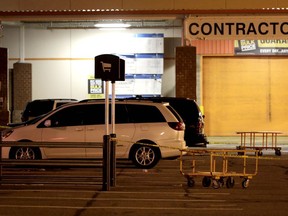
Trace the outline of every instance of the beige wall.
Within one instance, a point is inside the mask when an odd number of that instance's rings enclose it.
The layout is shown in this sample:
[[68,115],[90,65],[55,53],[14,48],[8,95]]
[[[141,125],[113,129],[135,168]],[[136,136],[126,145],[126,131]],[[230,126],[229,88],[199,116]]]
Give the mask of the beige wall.
[[288,0],[243,0],[239,1],[233,0],[169,0],[143,0],[139,1],[133,0],[105,0],[107,1],[99,0],[60,0],[14,0],[0,0],[0,10],[5,11],[32,10],[60,10],[69,9],[73,10],[82,9],[138,9],[142,10],[159,9],[177,9],[197,9],[201,10],[226,9],[250,9],[273,8],[284,8],[288,7]]

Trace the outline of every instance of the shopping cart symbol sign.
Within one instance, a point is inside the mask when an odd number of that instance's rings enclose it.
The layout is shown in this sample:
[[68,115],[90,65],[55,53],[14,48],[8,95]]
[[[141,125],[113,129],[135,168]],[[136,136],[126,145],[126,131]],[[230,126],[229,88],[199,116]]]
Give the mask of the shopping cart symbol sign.
[[95,56],[95,78],[101,78],[102,80],[109,81],[124,81],[125,79],[125,62],[124,60],[119,58],[119,56],[107,54],[105,54],[101,55]]
[[103,61],[100,62],[102,65],[103,72],[110,72],[111,70],[112,64],[108,63],[104,63]]

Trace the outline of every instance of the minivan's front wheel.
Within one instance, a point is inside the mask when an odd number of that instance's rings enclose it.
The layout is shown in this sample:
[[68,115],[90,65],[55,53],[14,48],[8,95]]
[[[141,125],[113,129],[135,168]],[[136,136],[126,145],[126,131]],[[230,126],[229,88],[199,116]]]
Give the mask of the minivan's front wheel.
[[9,156],[10,159],[29,160],[41,159],[41,154],[39,149],[38,148],[26,147],[12,147],[10,151]]
[[154,167],[158,162],[160,159],[160,155],[159,148],[148,145],[134,145],[131,152],[131,158],[133,162],[136,166],[140,168],[147,169]]

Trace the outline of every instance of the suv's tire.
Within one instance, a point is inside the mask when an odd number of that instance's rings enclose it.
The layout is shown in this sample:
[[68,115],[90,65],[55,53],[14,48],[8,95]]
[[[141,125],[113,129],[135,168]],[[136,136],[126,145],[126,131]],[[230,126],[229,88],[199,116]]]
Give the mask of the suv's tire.
[[158,162],[160,159],[160,153],[159,148],[155,147],[152,146],[152,144],[142,145],[136,144],[132,147],[130,157],[133,162],[138,168],[147,169],[153,168]]
[[29,160],[37,160],[42,158],[41,155],[40,149],[39,148],[31,147],[25,147],[21,146],[23,147],[12,147],[10,150],[9,155],[9,159]]

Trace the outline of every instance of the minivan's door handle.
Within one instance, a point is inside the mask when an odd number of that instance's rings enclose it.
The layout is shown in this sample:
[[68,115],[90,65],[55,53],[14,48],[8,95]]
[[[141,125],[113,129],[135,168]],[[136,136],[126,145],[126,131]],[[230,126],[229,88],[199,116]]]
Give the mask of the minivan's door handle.
[[147,126],[141,126],[141,128],[140,126],[141,130],[145,131],[149,130],[149,127]]
[[92,127],[87,127],[87,131],[91,131],[96,129]]
[[83,131],[83,128],[76,128],[75,131]]

